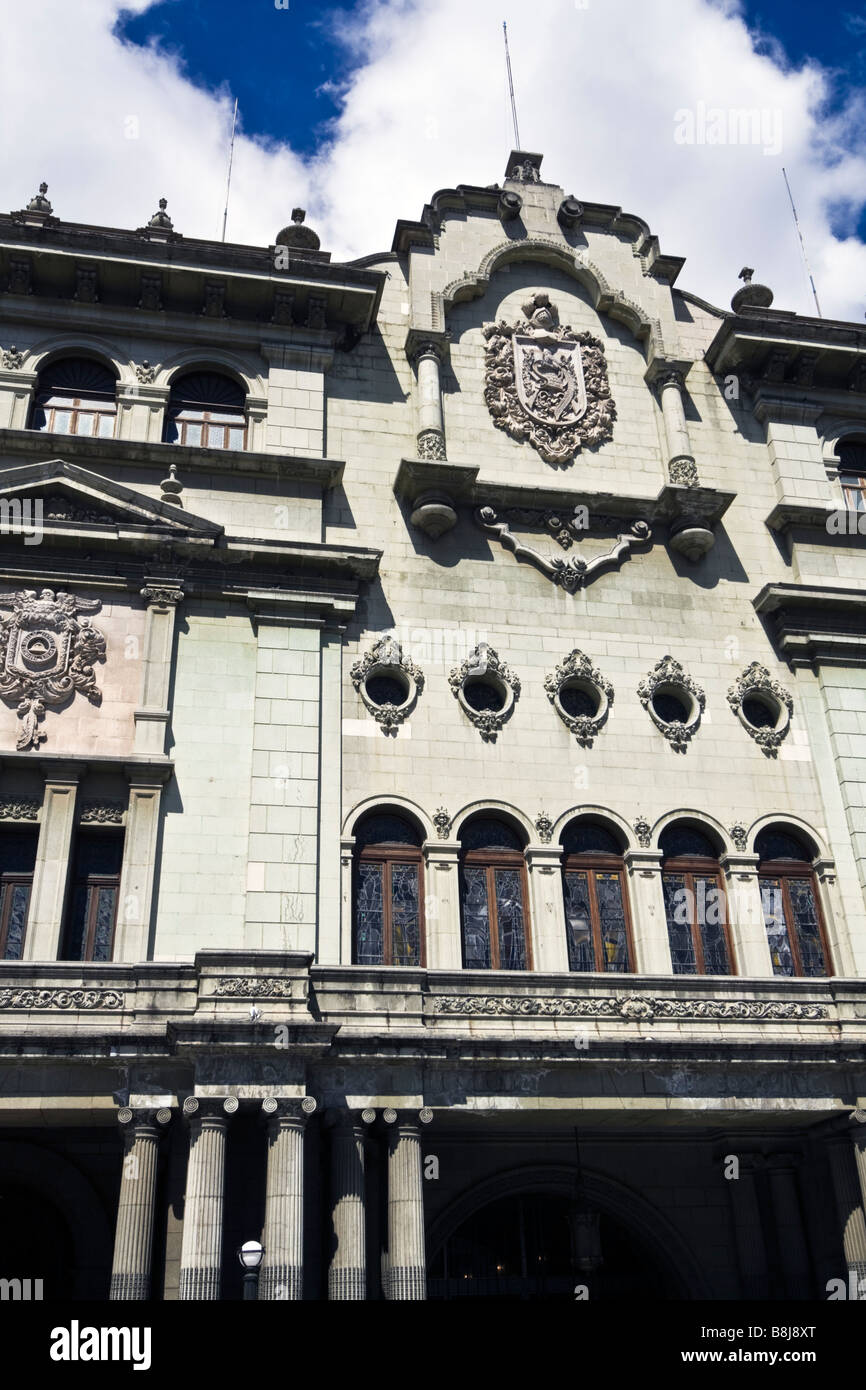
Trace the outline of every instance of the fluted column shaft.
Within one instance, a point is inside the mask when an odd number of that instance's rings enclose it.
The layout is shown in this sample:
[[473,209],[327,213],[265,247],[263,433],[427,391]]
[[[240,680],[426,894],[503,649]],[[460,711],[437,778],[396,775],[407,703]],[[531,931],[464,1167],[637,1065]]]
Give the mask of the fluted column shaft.
[[426,1262],[421,1137],[421,1125],[432,1120],[432,1112],[426,1108],[412,1114],[387,1109],[382,1116],[388,1126],[388,1252],[386,1297],[391,1301],[426,1300]]
[[220,1296],[220,1280],[222,1259],[225,1149],[229,1118],[238,1108],[237,1098],[229,1097],[222,1101],[199,1100],[191,1097],[184,1101],[183,1110],[190,1123],[190,1145],[187,1173],[179,1289],[180,1300],[218,1300]]
[[866,1124],[853,1118],[848,1132],[843,1131],[831,1138],[827,1149],[842,1237],[842,1241],[847,1267],[856,1274],[855,1287],[859,1288],[860,1280],[866,1280],[866,1177]]
[[769,1293],[769,1282],[766,1250],[755,1183],[756,1174],[764,1160],[758,1155],[739,1155],[739,1177],[728,1182],[733,1212],[735,1235],[743,1296],[751,1300],[767,1298]]
[[268,1122],[268,1149],[264,1243],[265,1250],[259,1285],[259,1299],[269,1301],[300,1300],[303,1296],[303,1157],[304,1131],[308,1118],[316,1110],[316,1101],[310,1097],[280,1100],[265,1099],[262,1108]]
[[772,1199],[785,1289],[788,1297],[795,1299],[808,1299],[811,1295],[810,1263],[796,1186],[795,1159],[792,1155],[774,1155],[768,1159]]
[[110,1300],[146,1300],[150,1297],[152,1249],[158,1149],[160,1130],[170,1120],[170,1110],[164,1109],[154,1112],[149,1110],[136,1112],[124,1106],[118,1113],[118,1121],[123,1127],[124,1154],[117,1216],[113,1263],[109,1296]]
[[375,1111],[365,1110],[359,1115],[347,1110],[334,1117],[331,1132],[331,1217],[334,1246],[328,1273],[328,1297],[332,1300],[364,1300],[366,1296],[366,1200],[364,1144],[366,1127],[375,1117]]

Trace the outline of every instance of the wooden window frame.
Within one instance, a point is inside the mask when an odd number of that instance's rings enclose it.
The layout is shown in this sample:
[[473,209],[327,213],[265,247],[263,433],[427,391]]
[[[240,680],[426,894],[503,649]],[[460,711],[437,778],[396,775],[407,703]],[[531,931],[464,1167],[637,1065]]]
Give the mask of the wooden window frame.
[[[465,968],[497,970],[503,969],[500,962],[498,908],[496,900],[495,879],[495,869],[519,869],[522,901],[525,954],[525,971],[533,970],[532,940],[527,867],[523,851],[502,849],[476,849],[464,851],[461,855],[460,868],[460,900],[461,956]],[[490,936],[490,965],[486,967],[465,967],[465,931],[463,914],[464,892],[464,881],[463,872],[466,867],[481,867],[485,869],[485,878]]]
[[[416,968],[426,968],[426,940],[424,902],[424,862],[421,847],[402,844],[367,845],[356,855],[353,877],[352,924],[352,947],[353,963],[357,964],[357,902],[359,882],[359,868],[362,863],[376,863],[384,865],[383,882],[383,960],[380,965],[403,969],[414,967],[394,964],[391,877],[391,867],[393,863],[409,863],[417,865],[418,875],[419,963]],[[377,968],[369,965],[364,968]]]
[[27,911],[25,915],[24,932],[22,938],[22,957],[18,958],[23,960],[23,952],[26,942],[32,898],[34,873],[4,872],[0,875],[0,894],[2,901],[0,908],[0,963],[4,962],[8,936],[9,918],[11,913],[12,893],[4,890],[22,886],[28,887]]
[[[759,886],[762,896],[762,921],[763,917],[763,898],[762,881],[768,879],[780,879],[782,886],[783,912],[795,968],[794,975],[786,978],[827,979],[833,975],[834,962],[826,933],[822,904],[816,874],[809,860],[798,861],[788,859],[764,861],[760,864],[758,872]],[[825,972],[824,976],[808,976],[804,974],[798,931],[790,900],[790,895],[786,880],[792,878],[808,879],[811,885],[816,910],[819,938],[824,957]]]
[[[576,971],[569,964],[569,972],[583,975],[591,973],[620,974],[636,974],[632,925],[625,867],[622,857],[618,855],[595,852],[586,854],[574,853],[565,856],[562,863],[562,882],[563,902],[565,906],[565,874],[586,872],[588,876],[590,907],[590,920],[593,950],[596,967],[594,971]],[[596,872],[610,873],[615,871],[619,874],[626,938],[627,969],[623,972],[609,970],[606,965],[599,970],[598,961],[604,959],[600,912],[598,907],[595,877]],[[569,926],[566,918],[566,943],[570,957],[571,940]]]
[[[31,417],[40,411],[51,418],[44,432],[57,433],[55,426],[55,416],[58,411],[67,411],[71,417],[70,423],[71,428],[62,432],[66,436],[94,439],[99,438],[116,438],[117,400],[103,404],[95,403],[97,397],[77,396],[69,396],[68,404],[62,405],[40,401],[40,394],[51,400],[63,395],[62,389],[54,392],[48,391],[37,392],[32,406]],[[77,427],[80,415],[108,416],[116,423],[111,435],[102,435],[98,430],[92,434],[79,436]]]
[[[738,975],[737,959],[733,948],[728,900],[724,873],[717,859],[700,856],[690,856],[684,855],[664,861],[661,870],[663,881],[666,874],[683,875],[687,880],[685,886],[692,896],[692,901],[696,906],[697,896],[694,886],[694,877],[713,878],[722,896],[724,918],[721,924],[730,968],[726,978]],[[706,976],[702,936],[695,912],[695,920],[689,922],[696,965],[695,974]],[[667,916],[664,923],[668,931]]]
[[73,883],[73,891],[83,884],[87,895],[86,919],[83,936],[84,950],[80,959],[82,963],[93,963],[93,952],[96,930],[99,896],[98,889],[107,887],[115,889],[115,900],[108,957],[106,961],[96,962],[101,965],[113,960],[119,902],[119,894],[121,873],[114,875],[94,874]]
[[[228,429],[237,428],[225,420],[211,422],[211,414],[220,415],[228,415],[233,412],[228,408],[210,410],[206,408],[199,410],[189,406],[183,406],[177,409],[169,408],[167,412],[167,426],[175,425],[181,435],[180,439],[171,442],[183,447],[218,448],[220,452],[227,453],[246,451],[247,447],[248,423],[245,411],[238,415],[238,424],[243,423],[241,434],[241,449],[231,449],[227,445],[215,446],[209,442],[210,428]],[[186,438],[186,429],[187,425],[201,425],[203,434],[206,428],[209,440],[198,445],[189,444]],[[178,418],[187,412],[192,414],[195,409],[196,418],[186,420]]]
[[[847,509],[866,513],[866,476],[849,471],[839,471],[839,477],[846,503]],[[855,499],[858,494],[862,502],[857,506]]]

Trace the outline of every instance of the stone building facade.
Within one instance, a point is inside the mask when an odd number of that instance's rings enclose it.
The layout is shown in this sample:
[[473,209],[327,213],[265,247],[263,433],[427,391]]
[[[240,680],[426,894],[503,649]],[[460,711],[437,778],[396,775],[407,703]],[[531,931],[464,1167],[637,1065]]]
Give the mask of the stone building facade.
[[866,1278],[866,520],[866,330],[780,311],[748,268],[727,312],[678,287],[681,266],[637,216],[574,197],[542,175],[540,155],[513,151],[501,184],[438,191],[418,221],[399,221],[391,251],[336,265],[298,211],[269,249],[192,240],[175,230],[165,204],[136,232],[62,222],[42,189],[24,210],[0,217],[0,977],[2,1277],[43,1278],[49,1298],[230,1299],[241,1297],[240,1242],[263,1243],[259,1298],[810,1298]]

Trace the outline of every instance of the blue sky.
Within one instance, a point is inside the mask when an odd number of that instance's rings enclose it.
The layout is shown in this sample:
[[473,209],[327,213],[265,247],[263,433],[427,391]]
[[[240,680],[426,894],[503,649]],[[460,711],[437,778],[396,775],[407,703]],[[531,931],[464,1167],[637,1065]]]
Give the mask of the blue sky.
[[[774,287],[778,307],[813,311],[781,171],[788,171],[825,312],[862,322],[866,287],[866,4],[760,0],[363,0],[338,5],[316,0],[172,0],[34,0],[6,11],[0,65],[5,115],[0,131],[0,173],[10,208],[21,206],[44,178],[57,213],[67,220],[140,227],[165,195],[178,232],[213,238],[221,234],[228,138],[234,97],[240,104],[227,239],[268,246],[299,204],[336,260],[387,250],[398,218],[416,218],[435,190],[460,184],[500,181],[512,139],[501,40],[501,19],[508,19],[523,144],[544,153],[544,175],[581,199],[617,204],[646,220],[667,253],[688,259],[679,284],[725,306],[746,263]],[[682,138],[683,120],[744,110],[760,115],[760,136],[743,139]]]

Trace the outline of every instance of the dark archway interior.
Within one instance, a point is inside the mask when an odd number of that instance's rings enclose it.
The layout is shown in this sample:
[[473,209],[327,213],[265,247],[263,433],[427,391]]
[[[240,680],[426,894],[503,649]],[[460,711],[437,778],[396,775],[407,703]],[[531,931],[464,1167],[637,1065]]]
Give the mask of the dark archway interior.
[[565,1195],[526,1193],[495,1200],[474,1213],[447,1238],[430,1263],[428,1274],[428,1298],[449,1300],[463,1297],[576,1301],[576,1285],[586,1285],[590,1302],[636,1298],[643,1300],[683,1299],[684,1293],[663,1260],[658,1260],[638,1237],[605,1211],[600,1214],[601,1266],[590,1275],[574,1268],[569,1218],[570,1202]]
[[67,1301],[75,1296],[75,1261],[73,1240],[67,1224],[57,1207],[40,1192],[18,1184],[6,1183],[0,1185],[0,1278],[43,1280],[42,1295],[44,1300]]

